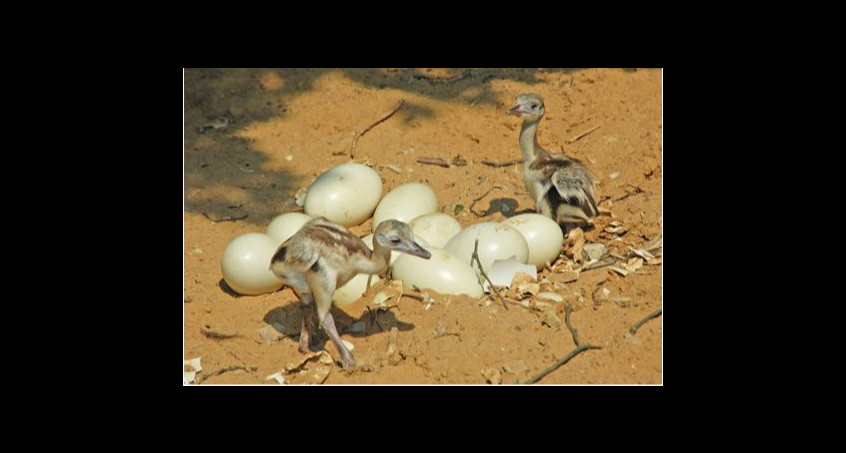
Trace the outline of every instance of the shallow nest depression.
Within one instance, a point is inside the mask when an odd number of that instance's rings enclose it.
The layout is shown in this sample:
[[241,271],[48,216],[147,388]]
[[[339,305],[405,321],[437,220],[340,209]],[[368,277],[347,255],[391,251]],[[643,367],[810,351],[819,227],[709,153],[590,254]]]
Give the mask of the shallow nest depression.
[[[185,70],[184,359],[201,358],[201,371],[194,373],[194,384],[276,384],[275,374],[287,383],[360,384],[452,384],[525,383],[537,378],[537,384],[660,384],[662,380],[662,243],[661,71],[649,69],[521,69],[369,69],[333,70],[247,69],[239,70],[191,69]],[[296,296],[287,287],[272,294],[238,297],[223,282],[219,263],[225,246],[240,234],[263,231],[275,215],[298,210],[296,193],[329,167],[352,161],[370,165],[384,180],[383,194],[406,182],[424,182],[435,190],[441,212],[455,217],[463,227],[482,221],[499,221],[534,208],[522,181],[518,147],[519,119],[504,114],[518,93],[535,92],[544,96],[547,113],[539,128],[538,142],[550,152],[564,152],[585,162],[598,178],[597,194],[604,213],[584,235],[584,242],[604,244],[608,252],[588,271],[573,260],[580,238],[567,239],[558,260],[539,272],[540,285],[502,291],[508,310],[494,294],[481,299],[428,292],[434,304],[408,297],[389,301],[390,310],[376,310],[374,289],[349,307],[332,309],[342,338],[354,344],[360,368],[346,372],[331,361],[339,356],[332,342],[322,338],[327,354],[303,355],[296,350],[301,310]],[[360,236],[370,233],[370,221],[349,229]],[[602,347],[584,350],[562,364],[581,344]],[[401,101],[402,105],[388,117],[378,122]]]

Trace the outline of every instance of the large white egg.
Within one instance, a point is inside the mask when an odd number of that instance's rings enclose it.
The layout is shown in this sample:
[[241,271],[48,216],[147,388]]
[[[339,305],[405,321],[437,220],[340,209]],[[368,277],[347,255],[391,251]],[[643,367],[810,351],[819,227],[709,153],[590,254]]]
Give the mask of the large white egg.
[[454,236],[461,231],[461,227],[458,221],[446,214],[436,213],[427,214],[414,218],[409,224],[412,228],[416,238],[422,238],[431,245],[438,248],[443,248],[448,241]]
[[393,278],[401,280],[406,287],[415,286],[421,290],[430,289],[442,294],[451,294],[456,295],[463,294],[478,298],[484,294],[476,274],[470,266],[446,250],[433,247],[424,247],[432,254],[429,260],[402,253],[393,266],[392,274]]
[[237,293],[247,295],[255,295],[272,292],[282,287],[284,282],[269,270],[270,261],[277,248],[275,241],[267,235],[262,233],[248,233],[237,237],[226,246],[221,262],[221,270],[228,286]]
[[331,221],[347,227],[360,224],[370,217],[377,205],[382,194],[382,183],[381,178],[377,172],[364,165],[356,163],[347,163],[331,168],[319,176],[309,188],[305,201],[305,213],[312,217],[322,216]]
[[475,240],[479,239],[478,253],[481,264],[486,272],[495,260],[504,260],[514,256],[520,262],[526,264],[528,257],[528,244],[521,233],[509,225],[493,222],[485,222],[478,224],[472,225],[464,229],[447,242],[444,248],[464,262],[469,264],[474,250]]
[[434,193],[430,187],[421,183],[408,183],[399,186],[389,192],[379,203],[373,215],[372,232],[384,220],[395,219],[408,223],[413,219],[422,215],[437,212],[437,201]]
[[547,262],[554,262],[558,257],[564,242],[563,232],[558,224],[548,217],[534,213],[529,213],[514,216],[502,222],[511,226],[518,230],[526,240],[529,250],[529,254],[527,264],[535,265],[539,269]]
[[[367,281],[370,276],[369,274],[358,274],[340,288],[337,289],[333,294],[332,299],[335,306],[342,307],[347,306],[358,300],[367,289]],[[372,275],[371,286],[380,280],[377,275]]]
[[312,218],[302,213],[291,212],[277,216],[269,225],[266,230],[266,234],[275,241],[277,247],[291,237],[306,223]]
[[[362,238],[362,240],[372,252],[373,248],[373,233],[372,233]],[[393,265],[397,258],[403,253],[392,251],[389,265]],[[430,245],[427,241],[419,237],[415,237],[415,241],[417,244],[425,247]]]

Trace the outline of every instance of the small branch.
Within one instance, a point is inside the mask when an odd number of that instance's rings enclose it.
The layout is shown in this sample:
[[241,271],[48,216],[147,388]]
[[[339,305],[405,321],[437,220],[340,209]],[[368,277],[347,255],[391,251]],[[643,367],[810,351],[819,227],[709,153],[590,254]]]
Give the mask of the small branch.
[[524,382],[524,384],[533,384],[565,364],[577,355],[584,351],[591,349],[601,349],[601,347],[587,344],[578,347],[566,356],[553,364],[552,365],[535,376]]
[[565,310],[565,323],[568,329],[571,333],[573,338],[574,343],[578,346],[582,345],[579,337],[577,329],[572,326],[570,322],[570,315],[573,310],[572,305],[568,304]]
[[659,309],[651,313],[644,318],[633,325],[629,330],[629,334],[635,335],[639,329],[643,325],[647,322],[658,317],[662,315],[662,308]]
[[242,335],[236,334],[221,333],[209,329],[201,328],[200,332],[207,338],[218,340],[228,339],[238,337]]
[[507,304],[497,289],[496,289],[491,281],[484,271],[479,258],[478,253],[478,237],[475,242],[473,254],[471,258],[471,267],[474,260],[477,264],[479,268],[480,273],[490,285],[491,291],[495,293],[498,297],[507,311],[508,309]]
[[202,215],[212,222],[224,222],[242,220],[247,218],[249,214],[245,214],[241,216],[232,216],[215,219],[211,218],[207,213],[203,212],[202,211]]
[[463,166],[467,165],[467,161],[460,156],[461,155],[456,155],[450,162],[442,158],[434,157],[421,157],[417,159],[417,162],[423,164],[437,165],[445,168],[449,168],[455,166]]
[[615,202],[620,201],[627,198],[636,195],[647,192],[639,186],[635,186],[630,184],[635,190],[634,192],[628,192],[624,195],[615,199],[611,200]]
[[602,349],[602,347],[600,346],[588,344],[582,344],[577,331],[572,325],[570,321],[570,315],[573,310],[572,306],[569,303],[566,307],[565,318],[565,323],[572,336],[577,348],[572,351],[564,357],[560,359],[547,368],[523,383],[528,384],[532,384],[537,382],[544,377],[565,364],[574,357],[584,351],[592,349]]
[[404,99],[400,99],[392,109],[384,114],[378,119],[374,122],[357,133],[352,142],[349,153],[351,159],[354,158],[354,151],[358,140],[362,136],[367,132],[374,127],[387,119],[397,112],[401,108],[404,103]]
[[577,141],[591,133],[599,128],[600,128],[601,125],[597,125],[592,128],[566,141],[568,142],[565,143],[571,144]]
[[497,162],[489,160],[482,160],[483,164],[496,168],[505,167],[521,163],[523,163],[523,159],[516,159],[503,162]]
[[442,158],[430,157],[419,157],[416,162],[422,164],[435,165],[440,166],[445,168],[449,168],[450,166],[449,162]]

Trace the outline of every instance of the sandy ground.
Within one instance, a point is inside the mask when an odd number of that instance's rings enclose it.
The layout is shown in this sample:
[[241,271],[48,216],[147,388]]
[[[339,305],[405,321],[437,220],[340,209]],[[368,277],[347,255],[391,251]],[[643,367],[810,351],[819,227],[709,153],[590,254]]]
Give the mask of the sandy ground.
[[[305,359],[296,349],[301,312],[296,296],[287,287],[272,294],[238,297],[224,285],[219,262],[226,244],[240,234],[263,231],[275,215],[297,210],[293,194],[331,166],[351,161],[347,152],[355,134],[404,98],[406,104],[393,116],[366,133],[357,144],[354,161],[370,165],[382,175],[385,192],[405,182],[427,182],[436,192],[441,211],[453,216],[464,226],[483,221],[498,221],[516,213],[535,209],[522,182],[519,164],[498,169],[482,164],[482,160],[504,161],[519,158],[518,138],[520,120],[504,113],[518,93],[535,92],[544,96],[547,114],[539,127],[539,143],[551,152],[566,152],[586,162],[599,180],[598,197],[611,200],[611,216],[602,216],[586,239],[604,244],[615,254],[626,255],[629,246],[640,247],[650,244],[662,233],[661,71],[648,69],[471,69],[189,69],[185,71],[183,358],[201,357],[204,371],[195,378],[205,384],[271,384],[265,377]],[[567,303],[575,309],[570,319],[583,341],[603,348],[584,352],[541,380],[540,384],[662,384],[662,316],[647,323],[633,336],[626,334],[632,325],[662,305],[662,264],[646,265],[624,277],[606,268],[583,272],[577,281],[552,288],[564,297],[565,303],[512,305],[506,310],[495,300],[433,294],[437,302],[428,310],[417,300],[403,298],[397,308],[372,316],[372,292],[344,309],[333,308],[341,337],[354,343],[357,360],[367,366],[350,373],[313,359],[285,378],[291,383],[360,384],[485,384],[488,378],[507,384],[525,381],[576,348],[566,325],[548,325],[549,312],[563,322]],[[453,158],[459,154],[468,165],[446,168],[416,163],[419,157]],[[257,331],[274,323],[286,335],[269,343]],[[391,326],[397,326],[396,352],[386,356]],[[343,333],[357,320],[365,321],[365,333]],[[469,211],[470,202],[497,184],[507,188],[493,190]],[[227,118],[226,128],[203,128],[210,120]],[[570,145],[567,140],[597,125],[601,127]],[[370,221],[350,230],[362,236],[370,231]],[[614,220],[624,227],[616,234],[603,231]],[[205,336],[203,331],[235,335],[224,339]],[[337,359],[337,350],[327,341],[325,349]],[[244,367],[214,375],[216,370]],[[466,207],[454,216],[456,204]]]

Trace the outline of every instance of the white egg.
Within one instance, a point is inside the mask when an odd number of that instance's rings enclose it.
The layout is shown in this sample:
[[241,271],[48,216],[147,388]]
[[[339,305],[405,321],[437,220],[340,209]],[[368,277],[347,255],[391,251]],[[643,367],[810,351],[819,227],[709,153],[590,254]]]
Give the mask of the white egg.
[[270,261],[277,248],[275,241],[267,235],[262,233],[248,233],[237,237],[227,245],[223,253],[221,264],[221,270],[228,286],[237,293],[247,295],[255,295],[272,292],[282,287],[284,283],[269,270]]
[[430,289],[442,294],[451,294],[456,295],[463,294],[478,298],[484,294],[476,274],[470,266],[446,250],[433,247],[424,247],[432,254],[429,260],[405,254],[400,255],[393,267],[392,274],[394,279],[401,280],[406,287],[416,286],[422,290]]
[[[342,307],[347,306],[358,300],[367,289],[367,280],[370,275],[366,274],[358,274],[340,288],[337,289],[333,294],[332,299],[335,306]],[[371,286],[380,280],[377,275],[372,275]]]
[[419,216],[412,220],[409,224],[412,228],[416,238],[422,238],[434,247],[443,248],[446,243],[454,236],[461,231],[461,227],[458,221],[449,215],[441,213],[432,213]]
[[269,225],[266,230],[266,234],[272,238],[278,247],[280,245],[292,236],[306,223],[312,218],[307,215],[300,213],[291,212],[277,216]]
[[502,222],[515,228],[522,234],[528,244],[529,254],[527,264],[535,265],[539,269],[547,262],[554,262],[558,257],[564,242],[563,232],[558,224],[548,217],[534,213],[527,213],[514,216]]
[[437,201],[434,193],[430,187],[421,183],[408,183],[399,186],[390,191],[379,203],[373,216],[372,232],[383,220],[396,219],[407,223],[419,216],[435,212],[437,208]]
[[[373,235],[372,233],[362,238],[363,241],[372,252],[373,248]],[[398,252],[392,251],[389,265],[393,265],[396,260],[402,253]],[[417,244],[425,247],[430,245],[427,241],[419,237],[415,237],[415,241]]]
[[347,227],[360,224],[370,217],[377,205],[382,194],[382,183],[381,178],[377,172],[364,165],[356,163],[347,163],[331,168],[319,176],[310,187],[306,196],[304,208],[306,214],[312,217],[322,216],[331,221]]
[[475,244],[475,239],[479,239],[478,253],[481,264],[486,272],[494,261],[500,259],[504,260],[514,256],[520,262],[526,264],[528,257],[528,245],[521,233],[509,225],[493,222],[485,222],[478,224],[472,225],[464,229],[447,242],[444,249],[450,252],[466,263],[470,263]]

